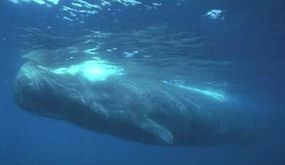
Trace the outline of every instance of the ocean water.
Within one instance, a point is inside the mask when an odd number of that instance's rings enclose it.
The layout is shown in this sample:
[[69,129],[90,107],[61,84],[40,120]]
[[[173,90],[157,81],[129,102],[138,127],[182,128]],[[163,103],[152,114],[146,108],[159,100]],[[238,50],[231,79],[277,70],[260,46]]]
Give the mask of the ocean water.
[[[0,67],[1,76],[0,83],[0,164],[6,165],[84,164],[88,165],[99,164],[113,165],[117,164],[156,165],[160,164],[167,165],[177,164],[196,165],[270,165],[285,165],[285,144],[284,140],[285,136],[284,88],[285,80],[284,72],[285,60],[284,54],[285,26],[285,3],[280,0],[241,1],[218,0],[109,0],[1,0],[0,5],[0,50],[1,54]],[[126,67],[130,74],[138,74],[149,79],[158,79],[169,84],[207,96],[220,102],[227,101],[234,110],[238,109],[246,116],[250,116],[256,123],[256,138],[253,144],[247,145],[202,146],[160,146],[143,144],[122,139],[108,134],[104,134],[87,130],[64,121],[39,116],[29,113],[18,107],[14,100],[15,82],[16,76],[22,64],[30,60],[44,64],[59,66],[65,64],[75,64],[81,61],[99,58]],[[99,80],[105,80],[104,76]]]

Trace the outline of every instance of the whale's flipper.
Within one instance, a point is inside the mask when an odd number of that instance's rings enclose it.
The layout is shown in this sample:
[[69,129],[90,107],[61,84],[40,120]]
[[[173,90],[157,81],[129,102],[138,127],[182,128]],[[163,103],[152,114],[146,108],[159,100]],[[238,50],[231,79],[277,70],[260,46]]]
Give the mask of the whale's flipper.
[[173,144],[173,136],[171,132],[165,127],[148,118],[145,118],[145,119],[138,122],[138,126],[148,132],[154,135],[164,142],[168,144]]

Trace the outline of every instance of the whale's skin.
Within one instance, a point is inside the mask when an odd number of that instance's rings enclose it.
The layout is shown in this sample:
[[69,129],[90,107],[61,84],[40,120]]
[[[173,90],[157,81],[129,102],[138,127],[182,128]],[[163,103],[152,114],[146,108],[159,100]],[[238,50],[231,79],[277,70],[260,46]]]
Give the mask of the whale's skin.
[[195,92],[187,91],[151,79],[128,76],[112,76],[104,81],[92,82],[86,80],[81,77],[70,75],[58,75],[38,65],[31,63],[26,63],[21,68],[16,78],[15,93],[15,99],[17,104],[23,109],[35,114],[39,115],[67,121],[75,124],[81,127],[98,132],[113,135],[128,140],[148,144],[182,146],[217,146],[227,144],[246,144],[252,140],[252,133],[246,129],[247,125],[242,121],[236,113],[223,104]]

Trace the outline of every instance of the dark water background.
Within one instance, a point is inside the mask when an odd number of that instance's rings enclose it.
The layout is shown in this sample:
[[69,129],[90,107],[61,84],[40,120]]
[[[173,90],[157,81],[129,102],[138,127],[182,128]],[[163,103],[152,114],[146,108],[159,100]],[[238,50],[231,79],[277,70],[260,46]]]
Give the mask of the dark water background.
[[[0,66],[1,77],[0,82],[0,164],[145,164],[162,164],[166,165],[175,164],[211,164],[226,165],[230,164],[243,165],[257,164],[262,165],[285,165],[285,144],[283,140],[285,136],[284,88],[285,80],[284,72],[285,58],[285,41],[285,3],[280,0],[240,1],[219,0],[211,1],[186,1],[179,7],[173,7],[175,3],[169,0],[159,10],[143,11],[133,8],[126,8],[115,15],[107,11],[103,11],[94,16],[85,18],[85,23],[72,25],[60,19],[55,19],[57,7],[45,8],[34,5],[17,5],[4,1],[0,1],[0,51],[1,55]],[[167,24],[177,29],[189,31],[195,30],[211,35],[215,46],[210,49],[208,59],[225,59],[235,61],[231,68],[231,73],[228,79],[237,85],[233,90],[247,100],[246,108],[258,111],[257,118],[262,118],[265,126],[260,133],[256,144],[249,146],[233,147],[233,146],[201,148],[159,147],[134,143],[115,138],[111,136],[94,133],[64,122],[35,116],[19,109],[15,104],[13,98],[13,84],[17,71],[23,62],[19,53],[21,48],[18,27],[33,27],[45,30],[49,26],[53,27],[51,33],[64,36],[77,36],[81,29],[92,28],[109,31],[138,29],[143,27]],[[225,20],[208,19],[202,16],[205,12],[216,8],[225,10]]]

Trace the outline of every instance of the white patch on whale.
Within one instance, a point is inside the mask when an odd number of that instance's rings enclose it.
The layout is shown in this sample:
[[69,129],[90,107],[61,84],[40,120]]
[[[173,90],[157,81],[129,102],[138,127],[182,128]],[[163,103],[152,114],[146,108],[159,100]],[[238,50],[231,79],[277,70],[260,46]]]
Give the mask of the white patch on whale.
[[194,87],[193,87],[179,83],[174,83],[167,81],[163,81],[164,84],[172,85],[173,86],[183,89],[197,93],[201,94],[208,97],[212,98],[220,102],[223,102],[227,100],[226,96],[221,92],[208,89],[202,89]]
[[73,65],[66,67],[57,68],[52,70],[53,73],[58,74],[65,74],[74,75],[79,75],[84,78],[92,82],[99,81],[105,81],[108,77],[113,76],[117,76],[124,75],[123,72],[123,68],[110,64],[107,62],[103,60],[90,60],[74,65]]

